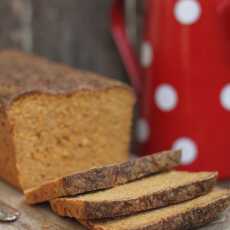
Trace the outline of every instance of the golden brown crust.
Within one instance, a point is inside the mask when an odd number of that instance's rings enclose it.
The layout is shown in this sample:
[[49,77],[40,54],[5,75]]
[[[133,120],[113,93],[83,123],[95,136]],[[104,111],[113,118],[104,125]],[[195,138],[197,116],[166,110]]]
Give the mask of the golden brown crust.
[[51,181],[42,185],[37,188],[35,188],[25,191],[26,201],[31,204],[43,202],[52,199],[59,197],[76,195],[83,193],[112,187],[123,184],[154,173],[174,168],[179,165],[181,153],[180,151],[165,151],[160,153],[159,153],[126,162],[119,164],[106,166],[89,170],[71,175]]
[[16,157],[14,153],[14,147],[12,137],[12,128],[13,130],[12,124],[10,124],[5,111],[4,105],[0,102],[0,167],[1,177],[6,181],[15,186],[16,188],[21,189],[21,187],[18,175],[18,171],[16,161]]
[[89,72],[76,70],[63,64],[55,63],[44,58],[42,58],[17,51],[9,50],[0,52],[0,97],[7,107],[15,100],[21,97],[36,93],[59,95],[70,95],[80,90],[85,90],[89,91],[96,90],[104,90],[116,87],[125,89],[129,91],[133,94],[133,92],[130,87],[118,81],[112,80],[102,76]]
[[[219,198],[210,200],[205,204],[195,205],[194,207],[188,208],[184,211],[176,214],[172,212],[170,215],[168,214],[170,207],[164,208],[166,212],[162,212],[161,218],[157,221],[154,220],[154,214],[155,210],[149,211],[153,213],[153,218],[147,223],[137,227],[125,226],[123,227],[125,221],[123,220],[127,217],[122,218],[120,224],[118,224],[119,220],[117,221],[118,227],[116,227],[117,230],[167,230],[185,230],[200,227],[209,223],[217,218],[219,214],[229,207],[230,203],[230,191],[227,193],[222,195],[221,194]],[[78,220],[85,226],[92,230],[114,230],[115,227],[108,224],[110,220],[103,220],[96,221],[90,220]],[[188,201],[192,206],[193,199],[192,201]],[[208,198],[208,195],[203,196]],[[142,215],[142,213],[139,214]]]
[[8,51],[0,51],[0,90],[1,116],[0,120],[4,123],[3,131],[1,140],[5,142],[0,143],[1,151],[4,153],[0,155],[1,164],[0,162],[1,177],[13,185],[21,189],[20,180],[19,182],[20,173],[17,167],[16,156],[14,148],[15,148],[13,141],[13,135],[14,121],[8,117],[13,106],[12,104],[17,102],[24,97],[27,97],[34,94],[39,95],[44,94],[48,96],[69,96],[84,91],[103,91],[118,88],[133,95],[133,91],[126,85],[122,83],[84,71],[75,70],[62,64],[57,64],[46,59],[23,53],[19,51],[8,50]]
[[77,219],[94,219],[113,218],[121,216],[130,215],[141,211],[163,207],[189,200],[204,194],[208,193],[214,186],[216,182],[217,173],[210,173],[206,175],[206,178],[198,179],[192,183],[189,183],[182,186],[173,187],[163,191],[154,192],[151,194],[144,194],[138,198],[116,201],[107,201],[105,196],[105,201],[90,201],[78,199],[70,198],[72,199],[64,198],[58,198],[51,201],[50,202],[52,209],[56,213],[61,216],[66,216],[73,217]]

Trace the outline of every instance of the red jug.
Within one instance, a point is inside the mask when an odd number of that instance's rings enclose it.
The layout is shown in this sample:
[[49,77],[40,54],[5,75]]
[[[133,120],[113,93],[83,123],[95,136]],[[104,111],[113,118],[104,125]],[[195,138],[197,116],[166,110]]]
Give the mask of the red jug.
[[112,31],[114,39],[138,96],[140,112],[137,127],[137,139],[142,155],[167,149],[182,149],[182,169],[194,171],[201,170],[218,170],[221,178],[230,178],[230,0],[144,0],[144,20],[143,37],[140,59],[132,47],[127,35],[124,20],[124,0],[115,0],[112,11]]

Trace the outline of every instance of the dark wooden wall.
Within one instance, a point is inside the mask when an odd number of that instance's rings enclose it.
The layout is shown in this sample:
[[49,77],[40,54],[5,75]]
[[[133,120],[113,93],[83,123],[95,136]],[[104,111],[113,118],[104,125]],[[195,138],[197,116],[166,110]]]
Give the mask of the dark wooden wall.
[[29,0],[0,0],[0,48],[19,48],[28,52],[32,52],[49,58],[54,60],[61,61],[76,67],[93,71],[115,78],[125,81],[128,81],[127,75],[121,62],[110,32],[109,18],[109,14],[111,6],[111,0]]
[[27,51],[31,50],[31,32],[30,34],[31,27],[30,23],[31,11],[30,4],[29,0],[1,0],[0,3],[0,48],[20,48]]
[[[122,63],[111,35],[110,26],[110,11],[113,0],[0,0],[0,49],[11,48],[15,48],[47,57],[50,59],[62,62],[81,69],[86,69],[92,71],[129,83],[128,76]],[[126,20],[128,28],[128,33],[135,47],[139,47],[139,40],[136,35],[140,33],[140,29],[135,28],[135,25],[139,23],[140,19],[136,15],[140,15],[140,3],[143,1],[136,0],[126,0],[125,9],[129,11],[126,15]],[[138,7],[134,4],[138,2]]]

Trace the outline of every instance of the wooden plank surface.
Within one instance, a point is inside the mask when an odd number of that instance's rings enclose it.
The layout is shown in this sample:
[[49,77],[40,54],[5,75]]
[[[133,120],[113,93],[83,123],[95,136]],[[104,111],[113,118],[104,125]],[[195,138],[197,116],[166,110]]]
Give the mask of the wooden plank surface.
[[41,205],[32,207],[25,204],[24,200],[23,195],[10,186],[4,183],[5,182],[0,182],[0,200],[7,204],[8,204],[15,208],[21,212],[20,218],[16,221],[8,224],[0,223],[0,230],[84,230],[84,228],[79,225],[76,221],[69,219],[61,218],[52,213],[48,206],[49,205]]
[[[75,221],[71,219],[59,217],[52,213],[48,205],[41,205],[32,207],[25,204],[24,199],[22,194],[10,186],[5,183],[0,181],[0,200],[9,205],[17,209],[21,212],[21,216],[16,222],[7,224],[0,223],[0,230],[83,230],[85,229]],[[201,229],[203,230],[230,230],[230,210],[228,210],[218,221]],[[224,185],[230,188],[230,182]]]

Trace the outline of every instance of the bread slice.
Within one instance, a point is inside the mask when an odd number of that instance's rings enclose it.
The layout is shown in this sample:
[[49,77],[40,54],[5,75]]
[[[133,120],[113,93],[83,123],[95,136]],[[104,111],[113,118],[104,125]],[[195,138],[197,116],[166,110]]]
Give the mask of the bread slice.
[[180,229],[181,230],[195,228],[202,226],[216,219],[220,213],[224,211],[230,204],[230,190],[217,188],[208,194],[187,202],[155,210],[148,211],[139,213],[135,215],[130,216],[112,220],[80,220],[81,223],[87,227],[92,230],[176,230]]
[[157,172],[173,168],[179,164],[181,155],[181,151],[166,151],[158,153],[132,160],[119,164],[109,165],[92,169],[56,179],[43,184],[35,188],[25,191],[26,199],[27,203],[33,204],[42,202],[50,200],[58,197],[71,196],[92,191],[113,187],[117,185],[120,185]]
[[45,59],[14,51],[2,51],[0,57],[0,176],[13,185],[24,190],[37,186],[46,181],[78,171],[86,170],[91,168],[114,163],[123,162],[128,159],[128,153],[133,106],[135,101],[133,91],[124,84],[92,73],[75,70],[64,65],[54,63]]
[[207,172],[195,173],[171,171],[148,177],[106,190],[78,196],[71,198],[59,198],[55,199],[50,202],[53,211],[59,215],[73,217],[77,219],[91,219],[112,218],[125,215],[128,215],[145,210],[161,207],[185,201],[209,192],[214,186],[216,181],[217,173]]

